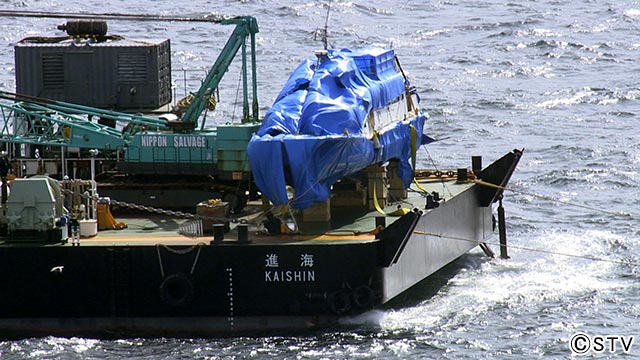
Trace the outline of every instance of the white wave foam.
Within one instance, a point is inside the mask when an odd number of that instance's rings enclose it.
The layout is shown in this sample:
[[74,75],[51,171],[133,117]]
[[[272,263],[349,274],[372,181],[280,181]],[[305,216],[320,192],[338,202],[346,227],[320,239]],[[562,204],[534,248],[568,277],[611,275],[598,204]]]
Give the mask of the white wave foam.
[[640,17],[640,9],[627,9],[629,10],[625,10],[623,14],[628,17]]
[[581,91],[570,97],[560,98],[545,101],[536,105],[537,107],[544,108],[554,108],[560,106],[567,106],[574,105],[586,102],[585,99],[587,99],[595,93],[592,91]]
[[[568,234],[558,231],[541,233],[525,241],[522,247],[535,248],[554,253],[552,254],[528,251],[514,248],[509,251],[513,259],[507,260],[496,259],[483,264],[479,269],[461,271],[435,296],[414,307],[387,312],[381,319],[380,326],[385,330],[408,329],[419,332],[430,331],[437,329],[463,331],[464,324],[480,322],[477,317],[498,308],[510,307],[543,308],[550,303],[561,303],[567,298],[578,297],[595,292],[609,291],[625,285],[611,280],[611,274],[617,265],[613,263],[590,260],[584,257],[608,257],[611,241],[624,243],[626,239],[606,231],[588,231],[582,234]],[[570,328],[576,324],[564,323],[554,325],[563,328]],[[560,254],[571,254],[575,257],[564,256]]]

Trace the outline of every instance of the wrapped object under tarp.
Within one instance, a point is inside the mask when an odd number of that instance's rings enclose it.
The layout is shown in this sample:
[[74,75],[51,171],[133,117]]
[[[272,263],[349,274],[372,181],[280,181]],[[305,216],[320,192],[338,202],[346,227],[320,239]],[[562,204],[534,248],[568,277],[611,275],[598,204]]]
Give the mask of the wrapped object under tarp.
[[373,138],[365,135],[368,114],[373,110],[382,108],[395,101],[405,93],[405,78],[394,69],[394,51],[373,48],[356,52],[345,49],[329,51],[317,60],[306,60],[293,72],[271,108],[266,114],[261,127],[251,140],[248,147],[249,158],[255,182],[262,192],[276,205],[288,204],[286,185],[291,184],[295,190],[295,197],[291,205],[296,208],[307,208],[315,203],[325,201],[330,195],[330,187],[339,179],[357,172],[372,164],[395,158],[400,160],[399,174],[408,188],[413,175],[410,163],[412,134],[411,127],[415,129],[413,137],[414,145],[419,146],[422,142],[422,133],[425,117],[420,113],[409,119],[399,119],[395,125],[388,127]]

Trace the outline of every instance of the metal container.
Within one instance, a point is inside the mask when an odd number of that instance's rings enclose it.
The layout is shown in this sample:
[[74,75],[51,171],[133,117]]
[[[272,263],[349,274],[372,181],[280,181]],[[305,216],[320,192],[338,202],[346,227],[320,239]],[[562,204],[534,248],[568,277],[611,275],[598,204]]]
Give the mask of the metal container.
[[93,37],[35,37],[22,39],[15,46],[16,84],[16,93],[81,104],[94,107],[118,110],[153,110],[171,102],[171,65],[169,40],[126,40],[119,36],[95,36]]

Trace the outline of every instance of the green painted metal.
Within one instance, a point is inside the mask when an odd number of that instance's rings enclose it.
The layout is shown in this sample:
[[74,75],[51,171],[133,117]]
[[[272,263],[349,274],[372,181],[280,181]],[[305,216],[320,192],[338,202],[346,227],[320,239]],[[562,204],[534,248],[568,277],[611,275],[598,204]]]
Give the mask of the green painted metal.
[[258,99],[257,90],[257,69],[256,60],[255,37],[255,33],[251,33],[251,51],[252,73],[252,79],[253,101],[253,117],[252,119],[254,123],[259,121],[258,117],[259,111]]
[[[211,19],[210,22],[236,26],[182,118],[182,122],[197,124],[206,105],[237,53],[241,49],[243,80],[243,115],[242,124],[222,125],[215,129],[205,129],[204,118],[198,131],[179,133],[173,132],[168,121],[164,119],[118,112],[63,102],[36,98],[0,91],[0,99],[15,101],[11,104],[0,102],[1,118],[0,141],[27,144],[62,146],[111,150],[124,150],[124,160],[133,163],[167,163],[171,162],[201,164],[205,163],[214,164],[226,171],[249,171],[246,146],[252,135],[259,127],[257,94],[255,38],[258,28],[256,19],[250,16]],[[252,104],[250,110],[249,101],[248,64],[246,44],[248,36],[251,48],[251,85]],[[108,119],[119,124],[118,130],[91,120]]]
[[124,157],[125,161],[145,163],[164,162],[197,163],[214,163],[214,158],[217,150],[216,131],[199,131],[197,132],[180,134],[168,132],[143,132],[135,134],[128,143],[128,147]]
[[[0,103],[2,125],[0,129],[0,139],[5,142],[56,146],[64,146],[110,150],[122,149],[136,132],[144,129],[167,130],[166,121],[160,119],[132,114],[111,111],[58,101],[36,100],[6,92],[0,92],[0,97],[7,99],[23,99],[27,101],[20,101],[10,104]],[[129,125],[126,131],[122,131],[91,121],[99,118],[112,120]]]
[[37,104],[17,103],[10,105],[0,103],[1,115],[4,120],[0,129],[0,139],[5,142],[57,146],[67,146],[85,148],[95,148],[116,150],[125,146],[127,138],[115,129],[92,122],[83,117],[65,113],[46,107]]
[[255,122],[251,123],[238,124],[226,125],[220,125],[216,128],[218,135],[218,140],[241,140],[248,143],[252,135],[260,128],[260,123]]
[[[211,69],[204,80],[202,85],[195,95],[193,100],[183,116],[182,120],[186,122],[198,123],[197,122],[211,96],[221,80],[239,49],[242,48],[242,58],[243,80],[244,87],[243,96],[243,122],[252,121],[257,121],[257,84],[255,78],[255,48],[254,43],[255,35],[258,31],[258,27],[256,19],[250,16],[238,17],[220,20],[220,24],[232,24],[236,26],[226,43]],[[254,97],[254,110],[253,119],[250,119],[248,114],[249,110],[247,91],[246,38],[251,35],[253,76],[253,80],[252,84]],[[203,130],[205,126],[204,118],[199,129]]]
[[250,165],[246,149],[247,145],[253,133],[257,131],[260,125],[259,123],[253,122],[237,125],[222,125],[217,128],[217,139],[216,143],[217,149],[218,170],[225,172],[250,172]]
[[[8,100],[15,101],[18,106],[25,109],[33,107],[35,112],[42,111],[55,110],[65,114],[83,114],[92,117],[97,117],[141,125],[150,128],[155,128],[164,130],[168,129],[166,121],[158,118],[108,110],[77,104],[54,100],[45,99],[19,94],[12,93],[5,91],[0,91],[0,98]],[[35,107],[37,105],[41,106],[39,108]]]

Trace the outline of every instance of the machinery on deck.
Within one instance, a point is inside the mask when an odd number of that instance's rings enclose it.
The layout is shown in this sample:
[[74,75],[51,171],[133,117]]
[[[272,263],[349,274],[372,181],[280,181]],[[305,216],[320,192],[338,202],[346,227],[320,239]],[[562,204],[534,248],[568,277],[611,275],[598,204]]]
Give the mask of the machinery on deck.
[[[0,97],[10,102],[0,102],[1,125],[0,141],[15,144],[7,149],[14,160],[14,172],[21,175],[46,174],[60,179],[66,176],[89,179],[89,160],[96,158],[88,153],[89,148],[100,150],[97,173],[101,195],[152,206],[173,207],[189,206],[211,197],[224,196],[239,210],[246,201],[246,194],[253,190],[245,146],[259,125],[256,74],[255,35],[258,31],[257,19],[250,17],[187,19],[236,26],[197,92],[191,94],[169,112],[154,116],[132,113],[168,103],[166,91],[170,65],[168,41],[137,43],[120,37],[106,35],[106,21],[92,20],[114,18],[114,14],[90,15],[76,15],[83,20],[70,21],[59,29],[67,29],[68,37],[44,38],[25,38],[16,45],[16,77],[18,94],[2,91]],[[243,117],[241,122],[213,127],[206,127],[203,112],[215,106],[214,92],[240,49],[242,55]],[[140,20],[187,21],[183,18],[143,16]],[[8,16],[46,16],[39,13],[12,13]],[[251,68],[251,110],[249,103],[249,61]],[[168,195],[177,187],[181,189],[180,197]],[[85,98],[90,106],[71,103]],[[136,51],[145,44],[151,46],[151,50]],[[250,39],[250,57],[247,53],[247,39]],[[153,95],[146,97],[139,93],[144,90]],[[96,70],[105,74],[89,75]],[[30,72],[22,68],[38,68]],[[108,60],[97,61],[96,56]],[[149,90],[154,83],[158,88]],[[94,91],[90,97],[86,91]],[[152,54],[145,58],[142,53]],[[104,81],[113,81],[105,86]],[[129,112],[111,110],[122,109]]]

